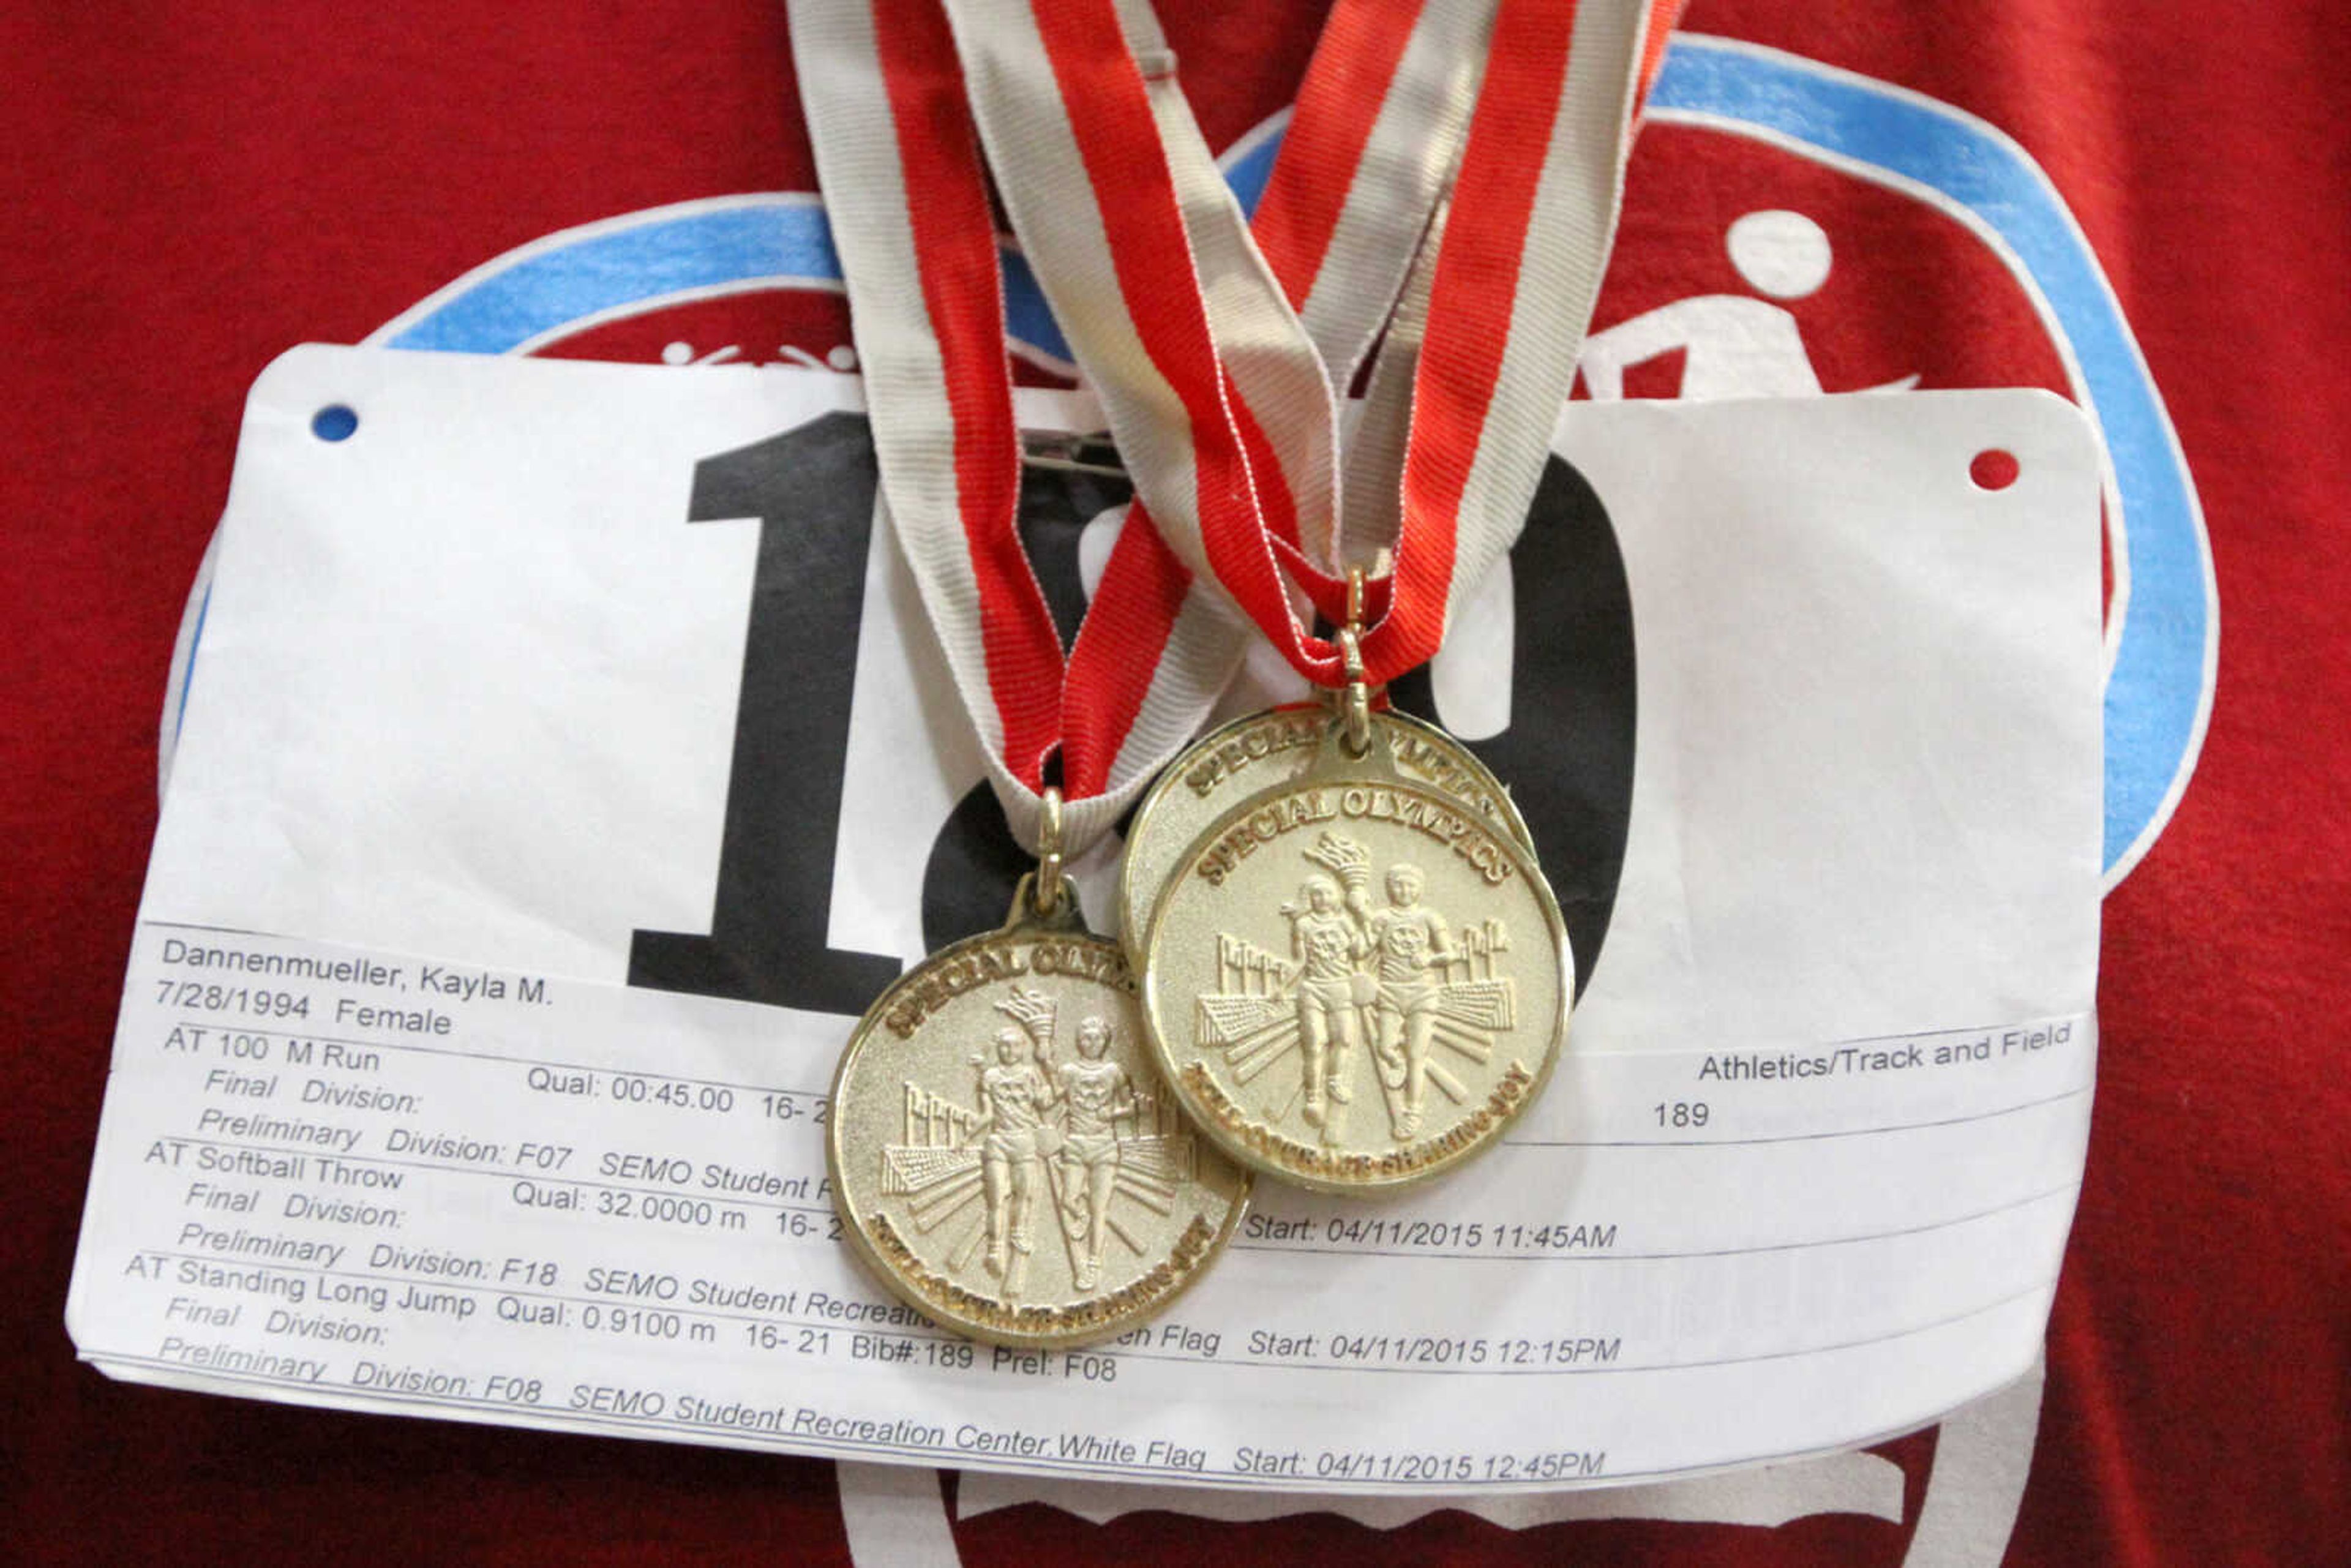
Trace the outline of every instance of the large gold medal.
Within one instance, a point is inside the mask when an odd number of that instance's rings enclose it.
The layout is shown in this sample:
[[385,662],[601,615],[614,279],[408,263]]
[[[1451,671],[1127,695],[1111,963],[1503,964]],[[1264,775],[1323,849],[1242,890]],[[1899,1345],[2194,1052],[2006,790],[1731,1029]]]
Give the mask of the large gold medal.
[[1120,946],[1083,931],[1073,895],[1049,862],[1050,884],[1062,888],[1053,908],[1035,908],[1028,878],[1005,928],[947,946],[891,985],[855,1028],[834,1079],[828,1154],[838,1210],[864,1260],[891,1290],[944,1325],[984,1341],[1012,1345],[1072,1345],[1113,1336],[1157,1312],[1192,1284],[1223,1248],[1245,1209],[1251,1179],[1183,1121],[1143,1041],[1134,979]]
[[1547,1082],[1563,1038],[1573,969],[1554,895],[1521,840],[1490,817],[1397,767],[1392,733],[1364,724],[1360,708],[1352,720],[1325,716],[1315,758],[1302,771],[1246,795],[1196,837],[1162,883],[1142,936],[1144,1018],[1162,1070],[1200,1127],[1244,1165],[1298,1185],[1332,1193],[1387,1190],[1441,1174],[1496,1142]]

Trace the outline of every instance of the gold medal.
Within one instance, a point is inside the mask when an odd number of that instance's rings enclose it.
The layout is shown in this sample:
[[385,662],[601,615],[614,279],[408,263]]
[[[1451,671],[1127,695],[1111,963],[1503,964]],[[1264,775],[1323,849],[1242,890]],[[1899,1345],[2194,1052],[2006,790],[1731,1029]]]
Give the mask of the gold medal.
[[[1495,1143],[1546,1083],[1564,1038],[1573,973],[1564,925],[1552,894],[1523,840],[1458,797],[1406,774],[1395,762],[1395,732],[1376,727],[1361,678],[1352,679],[1305,769],[1247,793],[1192,841],[1162,883],[1140,937],[1145,1024],[1162,1071],[1205,1133],[1251,1168],[1319,1191],[1370,1192],[1406,1186],[1445,1172]],[[1353,627],[1340,635],[1355,674]]]
[[[1329,706],[1303,702],[1270,709],[1230,722],[1196,742],[1169,765],[1140,801],[1126,836],[1118,892],[1123,933],[1131,958],[1140,962],[1144,935],[1155,896],[1194,840],[1226,811],[1272,782],[1287,781],[1313,758],[1330,735],[1334,717]],[[1391,709],[1368,714],[1373,746],[1384,748],[1399,776],[1451,796],[1510,833],[1532,853],[1531,837],[1507,791],[1474,753],[1439,727]]]
[[[1024,880],[1005,927],[946,947],[889,987],[855,1028],[834,1079],[828,1154],[837,1207],[865,1261],[890,1289],[945,1326],[984,1341],[1012,1345],[1074,1345],[1113,1336],[1161,1311],[1196,1281],[1224,1247],[1244,1211],[1251,1179],[1186,1124],[1144,1045],[1134,977],[1119,946],[1084,931],[1053,852],[1041,872]],[[1038,886],[1058,890],[1050,905],[1038,904]]]

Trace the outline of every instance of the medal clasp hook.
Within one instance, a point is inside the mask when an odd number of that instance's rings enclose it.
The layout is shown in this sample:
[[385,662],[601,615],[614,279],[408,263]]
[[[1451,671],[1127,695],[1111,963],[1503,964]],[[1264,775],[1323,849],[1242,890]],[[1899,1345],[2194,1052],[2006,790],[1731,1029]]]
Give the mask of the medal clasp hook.
[[1036,916],[1048,919],[1060,912],[1065,898],[1062,798],[1058,787],[1047,786],[1041,795],[1041,815],[1038,836],[1039,869],[1030,881],[1030,905]]
[[1336,635],[1346,683],[1340,698],[1344,732],[1343,741],[1349,755],[1361,758],[1370,750],[1370,693],[1361,650],[1362,623],[1365,592],[1364,571],[1359,567],[1349,570],[1347,582],[1346,622]]

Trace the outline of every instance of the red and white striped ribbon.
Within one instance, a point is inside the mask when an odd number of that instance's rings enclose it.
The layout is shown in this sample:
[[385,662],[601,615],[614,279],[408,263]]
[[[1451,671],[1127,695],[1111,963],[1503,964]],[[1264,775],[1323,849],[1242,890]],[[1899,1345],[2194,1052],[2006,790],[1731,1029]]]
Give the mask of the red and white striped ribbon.
[[986,180],[952,42],[936,0],[791,0],[790,19],[797,69],[834,239],[847,280],[887,513],[987,757],[990,778],[1018,838],[1034,849],[1047,768],[1059,758],[1065,847],[1075,854],[1110,828],[1135,793],[1192,736],[1239,657],[1241,632],[1219,596],[1195,580],[1151,528],[1123,528],[1067,657],[1018,534],[1021,454],[1003,333],[1001,281]]
[[[1436,652],[1454,608],[1517,536],[1541,471],[1612,238],[1639,93],[1661,54],[1673,6],[1634,0],[1499,0],[1482,28],[1471,8],[1426,0],[1398,48],[1390,8],[1342,5],[1345,31],[1327,37],[1291,129],[1301,157],[1270,186],[1254,262],[1232,206],[1208,192],[1198,142],[1140,0],[947,0],[980,133],[1017,234],[1102,403],[1150,516],[1186,564],[1214,576],[1302,673],[1327,685],[1343,679],[1335,644],[1311,633],[1290,591],[1294,581],[1328,620],[1339,618],[1341,536],[1362,537],[1334,482],[1338,399],[1359,355],[1364,319],[1386,318],[1396,258],[1365,275],[1340,236],[1380,210],[1357,204],[1357,186],[1395,195],[1380,126],[1433,82],[1458,101],[1481,31],[1484,64],[1439,232],[1434,228],[1381,358],[1409,360],[1409,421],[1373,407],[1368,433],[1401,448],[1392,467],[1345,486],[1365,511],[1384,487],[1395,497],[1391,574],[1374,581],[1364,656],[1375,684],[1406,672]],[[1446,186],[1437,173],[1386,213],[1388,240]],[[1280,395],[1304,381],[1311,366],[1321,396]],[[1417,45],[1456,61],[1432,74]],[[1350,471],[1384,446],[1359,443]]]
[[[1603,62],[1629,40],[1660,52],[1667,25],[1618,0],[1583,0],[1584,20],[1505,72],[1510,92],[1478,91],[1489,46],[1575,18],[1577,6],[1427,0],[1405,17],[1377,0],[1340,0],[1303,89],[1253,237],[1192,120],[1144,0],[946,0],[958,29],[952,40],[936,0],[790,0],[798,72],[863,358],[887,511],[987,753],[992,780],[1022,841],[1032,843],[1045,766],[1059,756],[1072,850],[1099,835],[1196,727],[1238,656],[1238,602],[1315,679],[1339,678],[1334,650],[1305,633],[1280,573],[1285,567],[1329,615],[1341,591],[1339,402],[1374,340],[1384,344],[1344,488],[1349,535],[1395,540],[1396,594],[1376,583],[1366,653],[1379,681],[1434,652],[1453,590],[1466,591],[1515,536],[1604,257],[1629,123],[1633,73]],[[1124,529],[1067,659],[1018,539],[1019,445],[1001,336],[1001,286],[979,149],[983,135],[1005,199],[1067,332],[1103,394],[1126,461],[1159,526]],[[1499,192],[1503,222],[1447,226],[1437,221],[1468,139],[1493,158],[1523,146],[1531,125],[1550,129],[1533,172],[1469,184],[1481,199]],[[1451,466],[1418,455],[1429,439],[1524,435],[1509,416],[1531,402],[1543,412],[1517,505],[1497,502],[1482,439]],[[1484,307],[1426,361],[1420,329],[1440,288]],[[1574,320],[1563,356],[1543,323],[1516,319],[1565,294]],[[1532,257],[1498,298],[1491,292],[1497,247]],[[1534,254],[1564,223],[1573,251],[1563,270]],[[1596,95],[1614,110],[1568,112]]]
[[1251,229],[1259,246],[1313,343],[1334,389],[1350,388],[1377,340],[1443,192],[1449,186],[1483,68],[1496,0],[1426,0],[1404,27],[1393,0],[1338,0],[1327,19]]

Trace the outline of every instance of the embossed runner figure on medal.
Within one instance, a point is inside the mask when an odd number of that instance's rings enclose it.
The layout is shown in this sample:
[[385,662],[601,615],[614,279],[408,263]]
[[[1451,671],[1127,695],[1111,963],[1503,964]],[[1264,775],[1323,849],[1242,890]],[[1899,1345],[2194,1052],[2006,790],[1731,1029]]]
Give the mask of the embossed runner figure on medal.
[[1039,856],[1001,929],[947,946],[888,987],[855,1028],[835,1075],[827,1160],[845,1231],[883,1283],[944,1325],[1000,1344],[1078,1344],[1121,1333],[1188,1290],[1225,1245],[1245,1209],[1250,1176],[1185,1123],[1145,1047],[1134,974],[1119,944],[1087,932],[1064,862],[1106,833],[1142,787],[1197,727],[1240,651],[1232,619],[1147,527],[1123,530],[1067,653],[1019,542],[1016,517],[1023,452],[1014,416],[991,209],[948,24],[935,0],[793,0],[792,41],[834,238],[843,260],[887,514],[988,760],[989,779],[1015,835]]
[[[1370,1190],[1425,1179],[1491,1145],[1546,1082],[1563,1040],[1573,973],[1557,906],[1506,793],[1460,742],[1384,710],[1385,684],[1422,664],[1524,523],[1605,260],[1640,93],[1654,70],[1677,7],[1608,0],[1432,0],[1407,13],[1342,0],[1318,49],[1252,229],[1220,180],[1147,8],[1100,0],[946,0],[1006,211],[1107,417],[1147,517],[1187,567],[1221,588],[1332,707],[1277,709],[1227,727],[1177,759],[1133,821],[1120,899],[1155,1052],[1205,1134],[1258,1170],[1328,1191]],[[1344,434],[1340,402],[1371,362],[1362,415]]]

